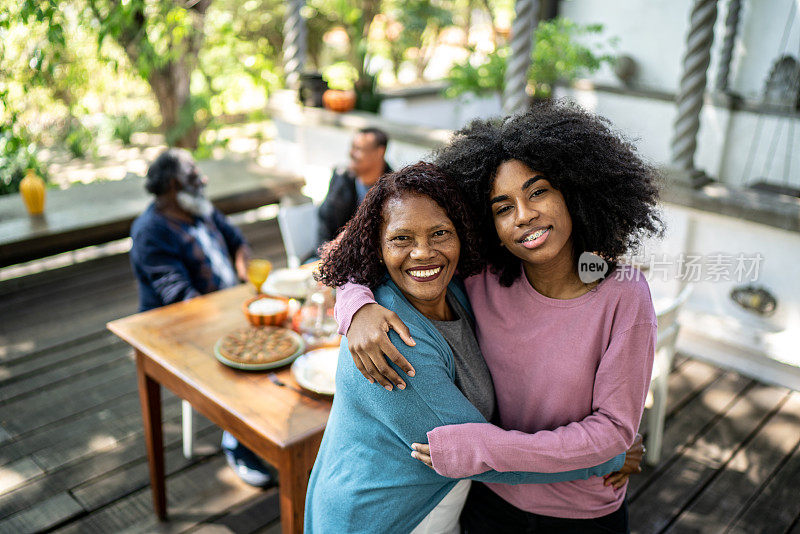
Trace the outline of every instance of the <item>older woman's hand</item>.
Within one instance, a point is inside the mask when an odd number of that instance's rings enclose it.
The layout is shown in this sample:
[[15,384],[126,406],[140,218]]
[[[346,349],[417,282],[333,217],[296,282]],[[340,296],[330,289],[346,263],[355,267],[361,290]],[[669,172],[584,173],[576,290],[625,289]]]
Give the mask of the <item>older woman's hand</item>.
[[373,303],[366,305],[359,309],[353,317],[347,333],[347,339],[351,355],[357,368],[371,383],[377,382],[390,392],[395,384],[400,390],[405,388],[406,384],[388,363],[387,359],[391,360],[409,376],[413,377],[415,373],[413,368],[392,343],[388,336],[388,331],[393,328],[407,345],[412,346],[416,344],[412,338],[408,328],[395,313],[377,304]]
[[607,486],[612,485],[616,489],[622,487],[627,481],[631,474],[635,474],[643,472],[640,465],[646,450],[643,444],[643,437],[637,433],[633,444],[630,449],[626,452],[625,462],[621,470],[609,474],[604,477],[605,481],[603,485]]
[[412,446],[413,452],[412,450],[411,456],[416,459],[422,462],[432,469],[433,469],[432,460],[430,454],[430,448],[429,444],[419,443],[413,443]]

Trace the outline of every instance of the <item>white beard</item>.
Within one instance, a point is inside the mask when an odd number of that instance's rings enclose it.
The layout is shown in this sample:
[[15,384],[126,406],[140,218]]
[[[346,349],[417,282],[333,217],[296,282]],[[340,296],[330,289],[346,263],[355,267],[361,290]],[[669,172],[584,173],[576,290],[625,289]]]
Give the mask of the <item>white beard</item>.
[[184,191],[177,192],[176,200],[179,206],[184,210],[193,215],[201,217],[210,217],[213,212],[213,206],[211,202],[201,194],[194,194]]

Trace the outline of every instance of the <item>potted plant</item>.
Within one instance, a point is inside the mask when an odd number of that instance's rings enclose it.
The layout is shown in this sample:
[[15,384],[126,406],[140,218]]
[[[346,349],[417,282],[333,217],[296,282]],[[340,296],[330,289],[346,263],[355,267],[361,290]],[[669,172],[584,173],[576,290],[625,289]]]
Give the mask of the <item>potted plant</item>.
[[325,108],[339,112],[345,112],[354,109],[357,99],[357,95],[354,87],[357,80],[357,73],[353,67],[347,62],[342,61],[333,64],[326,68],[324,74],[329,88],[322,94],[322,100]]
[[348,43],[345,61],[338,62],[323,70],[327,73],[333,67],[342,63],[348,64],[351,72],[355,74],[352,80],[352,85],[344,88],[333,86],[336,82],[330,75],[326,76],[330,87],[335,90],[353,90],[356,96],[355,107],[362,110],[376,112],[380,104],[380,96],[376,91],[375,79],[367,70],[370,58],[369,34],[372,23],[376,16],[380,12],[381,4],[380,0],[341,0],[326,3],[319,1],[310,1],[323,14],[335,23],[337,27],[346,33]]
[[[537,100],[551,98],[553,84],[558,80],[572,81],[583,75],[594,73],[605,63],[613,63],[615,57],[608,51],[616,45],[615,37],[592,45],[581,42],[583,37],[601,34],[604,28],[600,24],[580,25],[566,18],[557,18],[540,22],[534,35],[534,44],[528,76],[530,91]],[[504,88],[506,64],[510,52],[508,46],[502,46],[488,54],[480,55],[474,49],[466,61],[453,66],[448,77],[449,86],[445,91],[445,97],[454,98],[467,94],[484,95],[493,93],[501,94]]]

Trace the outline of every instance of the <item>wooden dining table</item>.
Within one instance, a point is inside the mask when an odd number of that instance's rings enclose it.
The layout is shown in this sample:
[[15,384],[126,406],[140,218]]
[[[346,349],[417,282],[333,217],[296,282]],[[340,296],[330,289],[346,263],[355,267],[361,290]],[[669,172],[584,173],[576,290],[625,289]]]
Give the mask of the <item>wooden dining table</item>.
[[110,322],[108,328],[134,348],[154,508],[157,518],[164,520],[167,515],[160,387],[165,386],[221,428],[230,432],[242,443],[279,471],[280,508],[283,533],[302,532],[305,497],[309,476],[331,408],[331,399],[302,390],[293,377],[289,367],[273,370],[284,385],[277,385],[268,378],[269,371],[242,371],[225,366],[214,357],[213,348],[218,339],[233,330],[248,325],[241,305],[254,291],[242,285]]

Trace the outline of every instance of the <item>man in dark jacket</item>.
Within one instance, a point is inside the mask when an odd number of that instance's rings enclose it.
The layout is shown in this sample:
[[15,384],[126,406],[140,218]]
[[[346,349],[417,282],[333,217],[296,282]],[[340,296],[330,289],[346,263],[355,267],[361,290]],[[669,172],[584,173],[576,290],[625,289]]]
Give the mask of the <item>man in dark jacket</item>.
[[333,239],[353,216],[369,190],[382,175],[392,170],[385,160],[385,156],[388,139],[386,133],[376,128],[364,128],[354,135],[349,155],[351,163],[345,168],[336,168],[332,174],[328,193],[318,212],[319,221],[318,246]]

